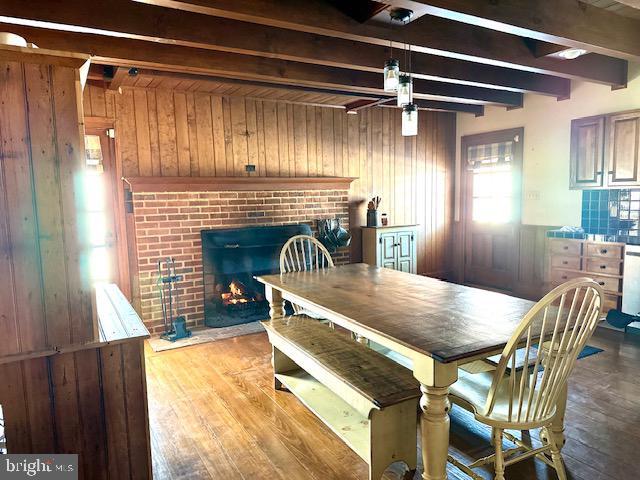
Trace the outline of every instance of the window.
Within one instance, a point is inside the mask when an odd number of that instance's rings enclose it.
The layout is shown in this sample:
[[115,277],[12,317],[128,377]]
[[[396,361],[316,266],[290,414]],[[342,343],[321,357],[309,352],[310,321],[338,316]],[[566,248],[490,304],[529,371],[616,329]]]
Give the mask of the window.
[[474,222],[503,224],[514,221],[513,174],[512,155],[513,141],[482,145],[475,145],[468,148],[467,154],[468,166],[471,176],[472,201],[471,206],[471,217]]
[[88,242],[88,255],[90,276],[92,283],[109,281],[111,277],[109,247],[107,240],[106,209],[106,197],[103,161],[100,139],[99,135],[85,135],[86,167],[84,175],[84,194],[85,204],[82,208],[88,230],[87,238]]

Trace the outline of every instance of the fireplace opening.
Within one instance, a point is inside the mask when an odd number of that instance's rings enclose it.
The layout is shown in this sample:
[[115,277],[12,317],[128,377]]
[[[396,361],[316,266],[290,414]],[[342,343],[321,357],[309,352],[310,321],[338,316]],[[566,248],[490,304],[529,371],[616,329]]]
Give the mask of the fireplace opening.
[[[298,225],[274,226],[205,230],[201,230],[204,286],[204,324],[210,327],[223,327],[267,319],[269,315],[269,306],[263,285],[255,280],[253,276],[279,272],[279,256],[281,248],[290,237],[302,234],[311,235],[311,228],[307,225]],[[287,313],[292,314],[291,306],[286,305]]]

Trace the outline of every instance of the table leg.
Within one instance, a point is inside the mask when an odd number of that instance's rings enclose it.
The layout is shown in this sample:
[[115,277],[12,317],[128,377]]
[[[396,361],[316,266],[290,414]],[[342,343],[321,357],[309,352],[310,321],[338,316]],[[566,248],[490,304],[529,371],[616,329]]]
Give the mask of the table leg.
[[266,284],[265,289],[265,294],[266,298],[269,302],[270,308],[269,314],[271,319],[281,318],[285,315],[284,302],[281,291],[274,288]]
[[449,414],[450,409],[449,394],[449,386],[457,380],[457,364],[442,364],[429,357],[414,359],[414,375],[421,384],[422,397],[420,403],[421,408],[423,412],[421,418],[421,438],[424,469],[423,480],[447,480],[447,459],[449,443],[449,427],[450,423]]

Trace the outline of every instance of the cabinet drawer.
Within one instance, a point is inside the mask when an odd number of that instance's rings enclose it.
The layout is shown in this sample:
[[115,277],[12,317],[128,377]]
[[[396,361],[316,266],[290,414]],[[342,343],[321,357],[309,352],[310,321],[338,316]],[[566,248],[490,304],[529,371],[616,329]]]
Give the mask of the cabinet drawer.
[[575,272],[552,268],[550,274],[551,283],[556,286],[575,278],[584,277],[591,278],[599,284],[606,292],[617,293],[620,291],[620,280],[615,278],[600,276],[585,272]]
[[554,285],[558,285],[568,281],[572,279],[582,277],[587,275],[581,272],[575,272],[563,270],[562,269],[552,268],[550,272],[550,277],[551,281]]
[[560,268],[577,270],[581,270],[581,258],[578,256],[571,256],[555,255],[551,255],[551,266],[556,268]]
[[596,244],[586,244],[586,255],[589,256],[611,258],[622,258],[622,247],[618,245]]
[[613,275],[620,275],[621,261],[614,259],[609,259],[602,257],[604,258],[586,258],[586,271],[593,273],[601,273]]
[[578,241],[573,240],[564,240],[552,239],[554,240],[549,240],[551,252],[557,254],[569,255],[573,255],[580,256],[582,252],[582,243]]
[[615,278],[605,277],[594,275],[587,273],[583,275],[590,277],[600,285],[601,285],[603,289],[607,292],[617,293],[620,292],[620,280]]

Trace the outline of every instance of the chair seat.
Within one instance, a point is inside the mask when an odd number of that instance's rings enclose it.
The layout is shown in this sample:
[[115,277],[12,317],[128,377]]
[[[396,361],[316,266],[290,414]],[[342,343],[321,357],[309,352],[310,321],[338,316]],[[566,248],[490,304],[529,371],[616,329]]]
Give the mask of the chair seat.
[[[496,393],[496,402],[490,415],[484,415],[486,403],[493,380],[494,372],[469,373],[459,369],[459,379],[450,388],[450,398],[452,402],[469,410],[475,415],[476,419],[488,425],[508,428],[507,424],[514,423],[509,421],[510,391],[509,381],[503,381]],[[527,402],[525,397],[519,423],[517,422],[518,428],[537,428],[547,423],[555,413],[555,408],[548,417],[536,422],[525,422],[527,414]],[[512,409],[514,419],[517,418],[518,398],[514,398]],[[520,381],[522,375],[518,374],[516,378],[516,382]],[[525,389],[525,395],[529,394],[530,388]],[[535,396],[538,389],[536,388]]]

